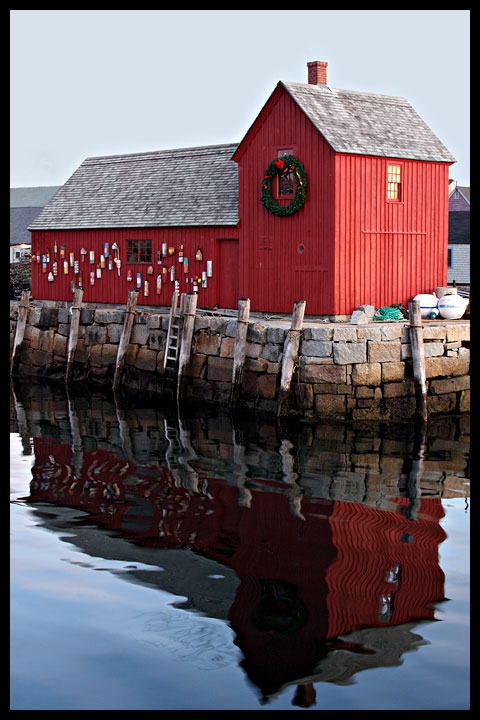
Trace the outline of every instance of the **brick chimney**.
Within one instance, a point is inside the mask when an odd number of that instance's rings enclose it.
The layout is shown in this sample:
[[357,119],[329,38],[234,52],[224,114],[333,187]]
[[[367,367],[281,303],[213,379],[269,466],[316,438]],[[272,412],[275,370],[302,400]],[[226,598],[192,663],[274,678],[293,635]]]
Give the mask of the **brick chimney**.
[[307,63],[308,73],[308,84],[319,85],[317,84],[327,85],[327,69],[328,63],[320,61],[313,61]]

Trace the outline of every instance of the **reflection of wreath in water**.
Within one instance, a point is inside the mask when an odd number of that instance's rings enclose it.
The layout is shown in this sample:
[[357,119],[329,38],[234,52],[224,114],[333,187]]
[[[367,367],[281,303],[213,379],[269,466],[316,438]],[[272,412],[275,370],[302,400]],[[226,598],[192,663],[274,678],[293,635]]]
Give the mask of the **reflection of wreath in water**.
[[261,599],[252,614],[251,619],[253,626],[260,630],[277,636],[281,636],[295,632],[303,626],[307,619],[307,611],[303,602],[298,596],[297,589],[292,584],[276,580],[260,579]]
[[[290,215],[298,211],[303,205],[305,201],[306,185],[306,174],[303,165],[292,154],[273,160],[267,168],[262,183],[262,193],[260,199],[266,210],[278,216],[285,216]],[[287,205],[282,206],[278,204],[271,194],[271,187],[273,178],[277,175],[285,175],[293,172],[295,176],[296,189],[294,199]]]

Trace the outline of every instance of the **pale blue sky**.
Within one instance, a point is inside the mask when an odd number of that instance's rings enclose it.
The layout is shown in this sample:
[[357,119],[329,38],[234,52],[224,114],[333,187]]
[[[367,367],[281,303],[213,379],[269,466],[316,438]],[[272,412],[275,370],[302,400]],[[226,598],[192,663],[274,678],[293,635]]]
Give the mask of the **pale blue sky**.
[[470,18],[468,10],[97,10],[11,10],[11,187],[62,185],[86,157],[233,142],[241,140],[279,80],[307,82],[307,61],[318,60],[328,61],[328,86],[405,97],[458,161],[449,172],[462,185],[470,185]]

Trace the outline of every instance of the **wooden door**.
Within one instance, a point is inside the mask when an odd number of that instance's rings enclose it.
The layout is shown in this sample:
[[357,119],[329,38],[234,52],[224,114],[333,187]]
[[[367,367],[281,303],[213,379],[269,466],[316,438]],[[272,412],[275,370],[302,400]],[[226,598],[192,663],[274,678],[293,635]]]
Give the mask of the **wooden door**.
[[238,305],[239,294],[238,239],[217,239],[217,246],[218,268],[218,286],[219,307],[236,309]]

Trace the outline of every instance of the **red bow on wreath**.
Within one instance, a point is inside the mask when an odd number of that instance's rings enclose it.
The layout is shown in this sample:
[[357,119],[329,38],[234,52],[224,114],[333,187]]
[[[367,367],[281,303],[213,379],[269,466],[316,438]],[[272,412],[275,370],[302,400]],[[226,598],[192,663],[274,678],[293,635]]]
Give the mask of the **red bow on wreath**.
[[283,169],[285,164],[283,160],[279,159],[278,158],[275,162],[275,165],[281,170]]

